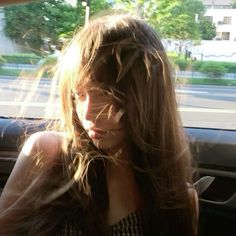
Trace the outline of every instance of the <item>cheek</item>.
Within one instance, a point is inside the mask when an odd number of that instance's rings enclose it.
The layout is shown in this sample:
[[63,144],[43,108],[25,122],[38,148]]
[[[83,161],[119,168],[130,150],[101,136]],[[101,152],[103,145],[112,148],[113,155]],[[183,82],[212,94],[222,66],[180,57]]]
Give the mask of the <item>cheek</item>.
[[118,123],[117,124],[121,123],[122,124],[123,123],[123,119],[122,118],[125,112],[124,109],[120,108],[122,109],[120,109],[116,112],[115,113],[113,118],[114,122]]
[[81,126],[85,129],[89,127],[89,122],[84,118],[83,111],[82,109],[77,107],[75,110],[76,114]]
[[78,108],[78,105],[75,109],[77,115],[80,120],[82,116],[82,113],[81,109]]
[[117,110],[119,111],[115,111],[113,110],[112,114],[109,118],[107,122],[113,129],[117,130],[121,129],[125,129],[124,126],[125,128],[125,123],[123,117],[124,119],[123,114],[124,116],[124,110],[122,109]]
[[75,108],[75,113],[76,111],[77,117],[80,119],[78,120],[82,120],[84,112],[82,107],[77,105]]
[[116,137],[121,137],[126,136],[127,130],[125,127],[125,124],[121,118],[118,122],[114,119],[111,121],[110,119],[107,123],[106,127],[110,132],[111,136],[115,137],[118,136]]

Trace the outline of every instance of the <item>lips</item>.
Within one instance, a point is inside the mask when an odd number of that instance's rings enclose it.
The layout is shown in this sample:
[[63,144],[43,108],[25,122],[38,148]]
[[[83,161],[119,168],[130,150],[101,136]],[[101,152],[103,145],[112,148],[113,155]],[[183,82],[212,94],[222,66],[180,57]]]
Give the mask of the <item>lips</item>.
[[88,132],[89,136],[93,139],[100,139],[105,137],[107,133],[107,132],[100,129],[92,129],[88,130]]

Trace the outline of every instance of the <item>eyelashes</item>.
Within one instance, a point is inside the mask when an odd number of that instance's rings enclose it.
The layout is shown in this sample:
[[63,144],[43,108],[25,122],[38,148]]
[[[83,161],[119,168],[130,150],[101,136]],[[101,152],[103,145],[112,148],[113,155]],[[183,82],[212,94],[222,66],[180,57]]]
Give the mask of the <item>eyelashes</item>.
[[86,100],[86,93],[82,92],[72,92],[72,96],[71,94],[72,98],[72,99],[75,103],[78,102],[82,102]]

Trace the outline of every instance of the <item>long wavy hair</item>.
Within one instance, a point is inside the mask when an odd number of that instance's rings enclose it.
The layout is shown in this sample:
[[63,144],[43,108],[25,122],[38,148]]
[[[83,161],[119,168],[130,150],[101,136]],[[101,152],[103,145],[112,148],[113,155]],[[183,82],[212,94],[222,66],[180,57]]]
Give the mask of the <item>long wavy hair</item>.
[[42,164],[33,180],[29,178],[29,185],[14,204],[1,215],[0,222],[1,230],[6,233],[27,232],[31,235],[46,235],[55,230],[65,217],[73,222],[73,217],[77,216],[80,228],[86,235],[106,235],[107,231],[103,220],[108,207],[109,201],[106,182],[106,165],[108,161],[115,161],[113,157],[108,156],[94,146],[81,125],[75,110],[74,93],[78,87],[91,81],[112,97],[117,105],[125,111],[122,118],[128,131],[130,141],[132,148],[132,168],[144,202],[141,212],[144,235],[196,235],[197,219],[194,201],[189,195],[188,186],[192,184],[194,170],[188,143],[184,133],[177,109],[172,70],[161,41],[156,32],[143,21],[126,15],[112,15],[98,18],[92,21],[80,31],[75,34],[72,40],[65,48],[59,59],[55,78],[59,80],[61,112],[61,118],[60,131],[67,135],[67,139],[63,144],[62,152],[58,161],[48,164]]

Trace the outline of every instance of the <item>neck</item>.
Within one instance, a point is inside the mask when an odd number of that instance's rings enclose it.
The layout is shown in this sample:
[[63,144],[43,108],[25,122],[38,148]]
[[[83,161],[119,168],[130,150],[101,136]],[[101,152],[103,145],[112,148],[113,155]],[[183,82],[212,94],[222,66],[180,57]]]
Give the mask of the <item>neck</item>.
[[136,183],[132,166],[131,157],[132,152],[128,147],[118,153],[115,157],[113,155],[113,160],[107,162],[107,182],[109,202],[109,209],[107,213],[107,217],[108,225],[112,225],[128,215],[141,207],[142,201],[141,195],[138,188],[137,183]]
[[119,175],[125,172],[126,173],[130,171],[131,169],[131,164],[132,152],[129,145],[126,144],[118,149],[108,152],[106,153],[109,155],[110,159],[107,163],[107,172],[108,176],[114,175],[117,174]]

